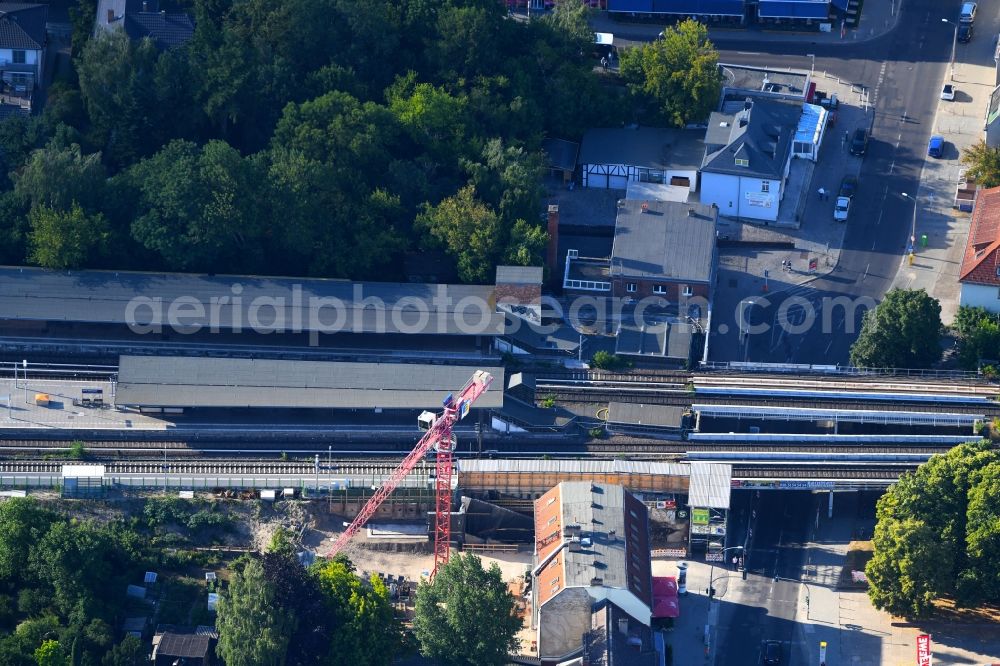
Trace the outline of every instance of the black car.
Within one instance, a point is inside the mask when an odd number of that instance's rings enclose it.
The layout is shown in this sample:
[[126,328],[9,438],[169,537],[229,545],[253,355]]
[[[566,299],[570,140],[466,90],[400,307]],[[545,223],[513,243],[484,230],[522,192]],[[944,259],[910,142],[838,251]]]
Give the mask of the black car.
[[781,664],[782,650],[781,642],[770,640],[764,642],[762,650],[762,664],[769,666],[777,665]]
[[853,197],[857,190],[858,184],[858,179],[854,176],[845,176],[841,182],[838,197]]
[[869,136],[867,130],[863,128],[857,128],[854,133],[851,141],[850,154],[857,156],[862,156],[866,153]]
[[959,42],[968,43],[972,39],[973,33],[973,24],[961,24],[958,29],[957,35],[957,39]]

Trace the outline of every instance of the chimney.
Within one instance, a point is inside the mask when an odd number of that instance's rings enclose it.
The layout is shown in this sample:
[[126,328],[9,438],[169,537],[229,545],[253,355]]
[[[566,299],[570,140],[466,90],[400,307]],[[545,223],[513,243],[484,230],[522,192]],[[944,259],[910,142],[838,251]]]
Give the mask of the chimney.
[[109,25],[114,22],[115,18],[115,13],[113,9],[108,9],[107,12],[107,22]]
[[547,257],[547,265],[549,269],[549,273],[553,280],[559,280],[561,285],[561,276],[558,272],[558,252],[559,230],[559,206],[551,203],[548,207],[548,213],[547,230],[548,234]]

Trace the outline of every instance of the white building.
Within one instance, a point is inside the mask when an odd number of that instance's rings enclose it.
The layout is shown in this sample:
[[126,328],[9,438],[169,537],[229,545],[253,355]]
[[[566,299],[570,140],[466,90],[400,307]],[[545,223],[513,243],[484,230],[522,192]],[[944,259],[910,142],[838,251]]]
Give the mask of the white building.
[[960,306],[983,307],[992,312],[1000,312],[1000,187],[979,190],[972,217],[968,240],[959,275],[961,287]]
[[588,130],[582,139],[578,161],[581,168],[582,186],[626,190],[629,182],[643,182],[687,187],[692,193],[698,190],[698,173],[704,153],[704,144],[701,131],[670,128],[637,127],[633,128],[601,128]]
[[44,57],[47,38],[46,31],[47,5],[16,3],[0,3],[0,76],[4,85],[3,93],[22,93],[29,94],[39,84],[44,67]]
[[[826,111],[812,106],[805,112],[802,104],[760,99],[747,98],[740,110],[733,114],[715,112],[711,115],[705,137],[706,150],[701,169],[701,203],[718,207],[720,216],[768,221],[776,221],[793,156],[815,160],[825,127]],[[804,115],[811,131],[801,129]]]

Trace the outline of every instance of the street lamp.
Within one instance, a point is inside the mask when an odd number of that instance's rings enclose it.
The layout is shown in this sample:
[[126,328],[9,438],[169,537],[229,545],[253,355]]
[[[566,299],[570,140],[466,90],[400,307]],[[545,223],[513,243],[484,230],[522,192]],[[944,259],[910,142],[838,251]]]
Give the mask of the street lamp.
[[950,67],[950,80],[954,82],[955,65],[957,41],[958,24],[947,19],[941,18],[942,22],[954,26],[954,31]]
[[[711,600],[714,596],[714,561],[710,568],[710,574],[708,594]],[[731,547],[725,548],[721,551],[723,557],[723,561],[725,561],[725,554],[727,551],[736,550],[743,551],[745,546],[739,545]]]
[[917,200],[915,195],[910,195],[905,192],[901,193],[902,197],[911,200],[913,204],[913,211],[911,223],[911,230],[909,250],[910,263],[912,264],[915,251],[915,230],[917,206]]

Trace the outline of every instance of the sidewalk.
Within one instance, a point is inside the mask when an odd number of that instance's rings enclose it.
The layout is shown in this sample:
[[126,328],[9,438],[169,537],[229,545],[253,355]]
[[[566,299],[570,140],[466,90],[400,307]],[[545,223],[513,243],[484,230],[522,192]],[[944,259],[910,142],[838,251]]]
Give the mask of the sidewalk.
[[[676,619],[673,630],[666,632],[666,643],[673,648],[673,666],[692,666],[708,664],[714,649],[719,610],[719,601],[710,602],[706,593],[711,567],[707,563],[688,560],[682,560],[688,564],[687,575],[687,594],[680,596],[680,616]],[[677,576],[678,572],[677,565],[682,561],[659,559],[653,559],[652,564],[653,576]],[[719,568],[715,568],[716,590],[721,593],[720,584],[725,585],[720,579]]]
[[[933,134],[941,134],[946,140],[945,159],[926,158],[917,195],[915,258],[913,264],[904,256],[892,286],[896,288],[922,289],[941,302],[942,320],[946,325],[952,322],[960,300],[959,272],[968,235],[971,214],[958,211],[953,205],[956,190],[964,168],[960,161],[961,152],[984,136],[983,125],[990,94],[995,84],[994,42],[988,37],[997,32],[982,25],[982,32],[968,44],[958,44],[954,79],[946,69],[945,80],[935,85],[939,88],[945,83],[953,83],[956,89],[955,101],[940,100],[933,126]],[[921,242],[923,234],[927,236],[926,248]]]
[[914,663],[917,635],[924,633],[932,634],[934,663],[939,665],[984,664],[1000,657],[1000,633],[995,626],[944,626],[934,621],[911,623],[874,609],[865,591],[836,590],[836,586],[854,529],[861,524],[870,535],[872,520],[856,518],[856,496],[852,493],[834,493],[835,517],[828,520],[824,495],[818,497],[818,528],[811,531],[810,541],[806,544],[806,564],[800,589],[796,645],[800,654],[795,663],[817,664],[821,640],[827,642],[827,664],[859,666],[902,666]]

